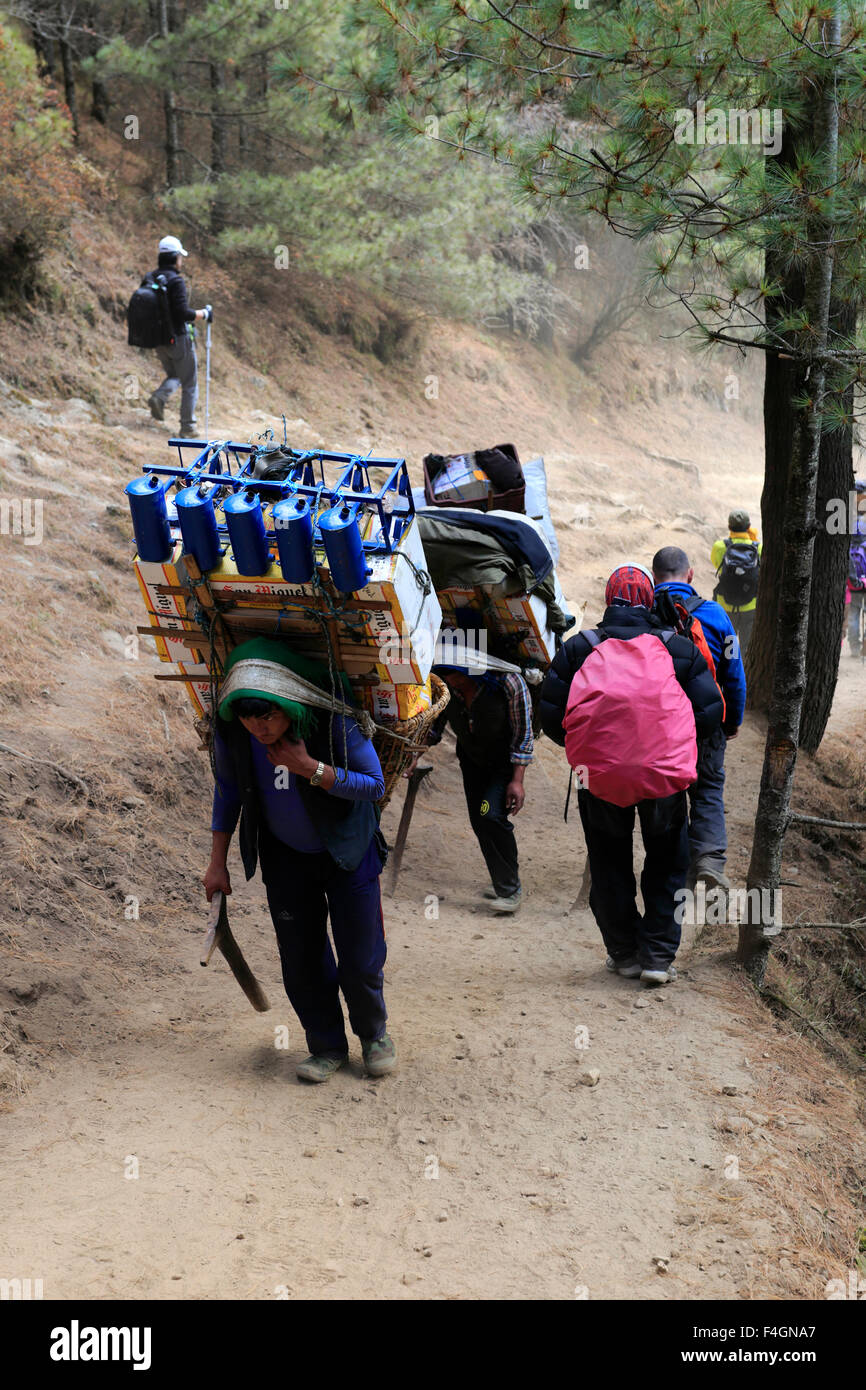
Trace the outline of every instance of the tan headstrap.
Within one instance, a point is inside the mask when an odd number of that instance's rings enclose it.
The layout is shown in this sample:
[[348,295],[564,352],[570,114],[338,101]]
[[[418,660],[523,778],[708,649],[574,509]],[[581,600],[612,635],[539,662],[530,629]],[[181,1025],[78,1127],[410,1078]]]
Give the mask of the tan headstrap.
[[342,714],[353,719],[364,736],[371,739],[376,726],[371,715],[365,711],[351,707],[338,699],[332,699],[326,692],[279,664],[265,660],[249,658],[237,661],[221,686],[218,699],[218,706],[230,695],[242,690],[250,690]]

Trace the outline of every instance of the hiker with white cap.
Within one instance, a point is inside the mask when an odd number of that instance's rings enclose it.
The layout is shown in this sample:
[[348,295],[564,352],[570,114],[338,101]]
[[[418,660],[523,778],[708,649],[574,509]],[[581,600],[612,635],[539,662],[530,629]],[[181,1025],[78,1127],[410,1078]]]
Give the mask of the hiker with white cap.
[[154,275],[146,278],[161,281],[164,287],[163,324],[162,341],[154,348],[165,373],[165,378],[149,398],[148,403],[153,418],[162,421],[168,400],[177,389],[181,387],[180,437],[195,437],[197,391],[197,363],[194,340],[187,327],[199,319],[212,322],[212,307],[195,310],[188,303],[186,286],[181,271],[183,260],[188,254],[177,237],[169,235],[162,238],[158,248],[158,268]]

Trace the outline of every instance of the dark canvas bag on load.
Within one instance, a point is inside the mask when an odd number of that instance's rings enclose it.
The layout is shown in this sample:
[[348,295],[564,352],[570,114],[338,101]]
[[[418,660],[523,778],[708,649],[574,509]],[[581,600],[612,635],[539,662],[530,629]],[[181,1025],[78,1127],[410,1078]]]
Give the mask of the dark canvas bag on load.
[[132,295],[127,309],[128,339],[129,345],[145,348],[154,348],[172,343],[174,339],[169,316],[166,275],[162,274],[148,274],[143,278],[139,287]]
[[757,597],[760,560],[757,542],[738,540],[727,537],[725,541],[725,554],[717,571],[718,581],[713,594],[714,599],[721,596],[731,608],[742,608]]

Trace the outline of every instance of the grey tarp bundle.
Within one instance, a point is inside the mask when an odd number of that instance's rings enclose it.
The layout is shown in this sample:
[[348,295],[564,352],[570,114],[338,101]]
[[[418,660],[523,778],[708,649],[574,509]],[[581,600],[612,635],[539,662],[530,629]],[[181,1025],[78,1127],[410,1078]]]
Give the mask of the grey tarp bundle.
[[[538,595],[547,605],[547,624],[554,633],[563,634],[573,622],[556,602],[553,569],[539,583],[529,563],[522,564],[503,547],[492,534],[463,525],[458,527],[437,516],[433,508],[418,513],[417,518],[428,570],[435,589],[492,587],[505,596],[528,593]],[[463,515],[464,523],[469,520],[468,508]],[[520,520],[515,513],[510,520]]]
[[540,456],[523,463],[525,483],[525,506],[527,515],[541,522],[550,552],[556,566],[559,562],[559,547],[549,510],[546,473],[544,459]]

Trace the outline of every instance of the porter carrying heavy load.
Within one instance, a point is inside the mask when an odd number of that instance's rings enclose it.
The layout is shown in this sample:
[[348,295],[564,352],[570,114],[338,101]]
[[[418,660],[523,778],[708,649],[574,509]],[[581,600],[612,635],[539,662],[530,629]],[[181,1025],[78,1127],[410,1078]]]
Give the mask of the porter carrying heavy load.
[[276,446],[174,439],[179,463],[157,466],[127,486],[138,552],[134,563],[151,625],[139,630],[153,636],[160,657],[176,669],[157,678],[183,682],[206,737],[214,714],[215,692],[230,652],[237,644],[258,636],[278,636],[301,656],[325,662],[336,698],[341,671],[347,675],[354,702],[377,723],[375,740],[386,776],[386,799],[402,771],[411,764],[435,713],[447,703],[447,692],[431,671],[442,613],[427,568],[405,462],[318,450],[303,452]]

